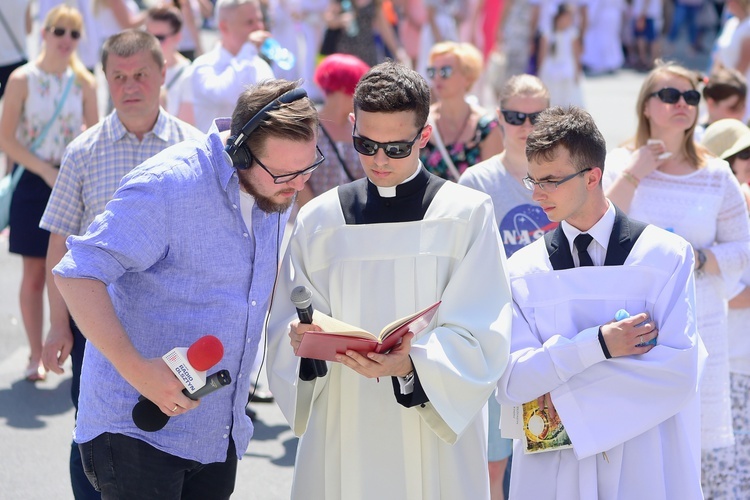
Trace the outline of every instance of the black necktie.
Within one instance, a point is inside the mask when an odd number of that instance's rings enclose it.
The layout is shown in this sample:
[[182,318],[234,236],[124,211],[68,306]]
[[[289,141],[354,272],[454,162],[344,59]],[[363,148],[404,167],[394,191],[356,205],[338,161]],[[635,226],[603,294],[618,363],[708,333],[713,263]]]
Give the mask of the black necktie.
[[574,243],[577,250],[580,264],[581,267],[586,266],[594,266],[593,262],[587,250],[587,249],[593,238],[590,234],[585,233],[581,233],[575,238]]

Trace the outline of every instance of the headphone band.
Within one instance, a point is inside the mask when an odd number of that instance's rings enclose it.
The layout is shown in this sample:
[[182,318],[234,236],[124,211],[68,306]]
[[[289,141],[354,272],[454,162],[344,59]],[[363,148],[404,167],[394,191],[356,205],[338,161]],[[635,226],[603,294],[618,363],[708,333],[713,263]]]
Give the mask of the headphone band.
[[225,148],[225,157],[230,164],[239,169],[245,169],[249,168],[252,161],[251,155],[241,148],[252,134],[268,116],[269,113],[280,108],[282,104],[287,104],[308,97],[305,89],[298,87],[285,93],[268,103],[259,111],[244,125],[238,135],[230,137]]

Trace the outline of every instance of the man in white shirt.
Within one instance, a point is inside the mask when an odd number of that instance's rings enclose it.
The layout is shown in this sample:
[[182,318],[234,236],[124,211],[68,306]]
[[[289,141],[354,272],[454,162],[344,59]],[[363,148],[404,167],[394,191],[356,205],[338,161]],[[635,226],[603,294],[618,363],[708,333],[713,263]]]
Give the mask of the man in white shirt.
[[[591,116],[579,108],[553,108],[543,111],[527,141],[528,175],[523,181],[533,192],[533,197],[552,221],[560,221],[558,228],[515,253],[508,262],[513,300],[510,365],[498,383],[497,400],[505,405],[514,406],[537,400],[537,421],[562,423],[572,446],[525,454],[526,441],[537,447],[547,436],[528,427],[515,442],[510,489],[511,498],[608,499],[658,498],[703,499],[700,482],[700,411],[698,388],[706,353],[696,328],[693,248],[682,238],[672,233],[628,218],[605,197],[601,182],[607,147]],[[618,309],[625,309],[632,317],[614,322]]]
[[182,37],[183,18],[180,10],[172,6],[151,7],[147,12],[145,24],[146,31],[155,36],[159,41],[165,58],[166,70],[163,97],[167,98],[163,106],[168,113],[190,124],[194,124],[192,89],[192,84],[190,78],[191,61],[177,51]]
[[274,75],[270,67],[258,54],[258,48],[269,34],[265,29],[259,0],[218,0],[215,8],[217,25],[219,32],[219,43],[214,49],[199,57],[193,63],[191,79],[193,94],[193,107],[196,127],[202,131],[207,131],[215,118],[231,116],[240,93],[248,86],[267,79],[273,79]]

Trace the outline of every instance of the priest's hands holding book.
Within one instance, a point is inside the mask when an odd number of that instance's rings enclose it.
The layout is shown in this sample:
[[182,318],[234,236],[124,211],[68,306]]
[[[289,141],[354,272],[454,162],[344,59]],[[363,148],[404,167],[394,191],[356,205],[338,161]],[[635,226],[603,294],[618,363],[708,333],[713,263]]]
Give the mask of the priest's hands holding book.
[[[368,378],[375,378],[389,376],[404,377],[413,371],[413,366],[409,355],[414,334],[410,332],[404,335],[399,343],[387,353],[370,352],[366,354],[361,354],[353,350],[335,354],[335,360],[343,364]],[[296,322],[291,322],[289,335],[291,346],[297,356],[299,348],[305,333],[311,331],[319,332],[323,331],[316,323],[309,324]]]
[[400,343],[386,354],[371,352],[363,355],[355,351],[347,350],[345,354],[338,354],[336,357],[337,361],[347,366],[358,373],[368,378],[375,378],[388,376],[405,377],[413,372],[414,368],[410,357],[411,341],[414,337],[413,333],[409,332],[404,335]]
[[610,354],[606,357],[618,357],[645,354],[655,346],[647,343],[657,337],[658,333],[655,322],[650,319],[648,313],[643,312],[629,317],[619,321],[613,321],[601,326],[600,331],[606,347],[605,355]]

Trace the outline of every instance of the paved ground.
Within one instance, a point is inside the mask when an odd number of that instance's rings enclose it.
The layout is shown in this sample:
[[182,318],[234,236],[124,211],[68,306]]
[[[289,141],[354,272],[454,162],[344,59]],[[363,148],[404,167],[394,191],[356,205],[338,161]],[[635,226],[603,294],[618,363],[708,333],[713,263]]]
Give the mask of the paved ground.
[[[0,448],[0,498],[11,500],[40,500],[72,498],[67,468],[67,462],[73,418],[73,409],[69,397],[70,375],[59,376],[51,374],[45,382],[34,384],[23,381],[21,375],[27,360],[28,350],[20,318],[17,295],[20,279],[21,259],[7,252],[7,234],[0,234]],[[254,404],[259,417],[254,438],[239,467],[235,497],[254,500],[275,500],[289,497],[296,442],[276,406],[272,404]],[[634,104],[643,75],[628,70],[617,74],[587,79],[584,88],[586,104],[603,132],[610,149],[625,140],[635,132]],[[694,68],[705,68],[706,56],[687,59]]]

